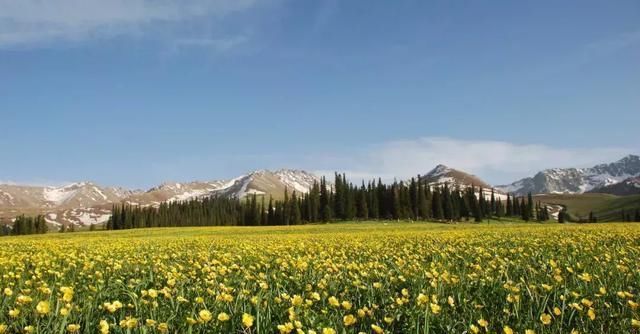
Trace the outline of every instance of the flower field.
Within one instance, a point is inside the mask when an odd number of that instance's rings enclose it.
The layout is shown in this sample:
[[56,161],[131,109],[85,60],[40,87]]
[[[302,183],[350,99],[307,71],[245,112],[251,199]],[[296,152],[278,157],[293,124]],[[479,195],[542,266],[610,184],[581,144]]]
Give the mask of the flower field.
[[408,333],[631,333],[640,332],[640,225],[606,224],[584,225],[445,225],[422,223],[357,223],[290,227],[152,229],[0,238],[0,333]]

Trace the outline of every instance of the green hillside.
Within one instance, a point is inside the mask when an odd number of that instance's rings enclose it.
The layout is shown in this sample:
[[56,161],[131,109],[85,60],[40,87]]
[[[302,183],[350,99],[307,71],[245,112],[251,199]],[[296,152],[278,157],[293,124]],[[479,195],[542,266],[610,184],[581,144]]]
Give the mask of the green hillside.
[[536,195],[535,200],[546,204],[561,205],[566,206],[571,217],[575,220],[588,217],[590,211],[593,211],[595,216],[601,221],[622,221],[622,210],[631,214],[632,220],[635,210],[640,208],[640,195],[624,196],[618,196],[609,194],[591,193],[584,194],[556,194]]

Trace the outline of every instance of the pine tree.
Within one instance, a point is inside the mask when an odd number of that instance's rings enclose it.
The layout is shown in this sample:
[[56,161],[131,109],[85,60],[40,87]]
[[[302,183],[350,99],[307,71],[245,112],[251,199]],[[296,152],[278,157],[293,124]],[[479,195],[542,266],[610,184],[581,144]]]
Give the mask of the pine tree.
[[453,202],[452,202],[450,190],[447,183],[445,183],[441,190],[442,191],[441,198],[442,199],[443,215],[444,219],[448,220],[452,220],[454,215],[453,214]]
[[267,216],[267,212],[265,205],[265,198],[263,195],[261,199],[260,212],[260,224],[261,226],[265,226],[268,225]]
[[494,216],[498,215],[496,213],[497,209],[496,204],[495,193],[494,188],[491,189],[490,202],[490,206],[491,210],[490,211],[489,216]]
[[567,209],[563,208],[559,211],[558,216],[558,222],[561,224],[565,223],[566,217],[566,210]]
[[374,219],[378,219],[380,216],[379,206],[379,202],[377,192],[374,187],[374,184],[370,182],[368,185],[369,199],[369,206],[368,204],[369,212],[369,216]]
[[420,180],[420,176],[418,176],[417,189],[417,219],[427,219],[428,215],[428,204],[426,196],[425,186]]
[[326,222],[331,220],[332,218],[331,205],[329,196],[329,192],[327,188],[326,179],[322,176],[320,187],[320,217],[322,221]]
[[[409,191],[411,207],[412,219],[417,220],[419,216],[419,197],[418,182],[412,177],[410,181],[410,187]],[[418,174],[418,181],[420,177]]]
[[530,216],[530,211],[527,203],[525,203],[525,201],[524,197],[522,198],[521,199],[520,206],[521,218],[525,221],[529,221],[531,217]]
[[478,216],[476,217],[476,221],[481,222],[484,218],[488,213],[486,199],[484,195],[484,190],[481,186],[479,189],[478,196]]
[[467,201],[467,197],[466,193],[464,194],[459,194],[459,199],[458,197],[459,205],[458,203],[459,213],[459,217],[464,217],[468,221],[470,217],[470,210],[469,205]]
[[504,206],[501,199],[499,198],[498,198],[496,206],[496,217],[500,218],[505,216],[505,213]]
[[357,217],[361,219],[366,220],[369,218],[368,197],[366,191],[367,191],[364,184],[364,180],[363,182],[359,192],[358,191],[358,196]]
[[442,201],[440,189],[436,187],[436,188],[433,189],[432,196],[432,206],[433,218],[437,220],[443,220],[444,218],[444,210],[443,201]]
[[297,199],[296,193],[295,190],[292,194],[291,200],[289,202],[289,207],[290,205],[289,211],[288,209],[290,215],[289,222],[290,225],[300,225],[301,223],[301,213],[299,203]]
[[266,225],[275,225],[275,213],[274,209],[273,198],[270,196],[269,202],[267,210],[267,220]]

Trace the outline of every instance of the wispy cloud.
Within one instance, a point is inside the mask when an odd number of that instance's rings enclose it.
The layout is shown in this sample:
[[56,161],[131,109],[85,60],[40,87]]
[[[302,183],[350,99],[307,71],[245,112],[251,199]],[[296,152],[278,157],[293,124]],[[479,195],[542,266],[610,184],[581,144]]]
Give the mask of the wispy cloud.
[[323,166],[315,172],[325,175],[331,175],[333,170],[346,172],[355,179],[370,179],[378,176],[388,180],[395,178],[405,179],[420,173],[426,173],[438,164],[443,164],[475,174],[493,183],[508,183],[522,177],[528,176],[542,169],[558,167],[578,167],[591,166],[598,163],[616,160],[633,151],[629,148],[621,147],[579,148],[555,147],[533,144],[517,144],[501,141],[473,140],[464,140],[442,137],[427,137],[422,138],[392,141],[375,145],[365,149],[340,156],[325,156],[314,162]]
[[577,66],[585,65],[600,58],[615,54],[640,43],[640,30],[624,32],[606,39],[595,41],[586,45],[583,49],[577,61]]
[[30,46],[63,41],[76,41],[98,36],[103,37],[144,33],[152,24],[174,23],[201,18],[221,18],[230,14],[251,9],[257,4],[257,0],[60,0],[52,1],[30,0],[0,0],[0,47],[23,46]]
[[236,36],[232,36],[223,38],[192,38],[178,39],[173,42],[173,48],[175,52],[181,49],[194,48],[208,49],[213,51],[222,52],[230,50],[239,46],[248,41],[249,37],[246,35],[240,35]]

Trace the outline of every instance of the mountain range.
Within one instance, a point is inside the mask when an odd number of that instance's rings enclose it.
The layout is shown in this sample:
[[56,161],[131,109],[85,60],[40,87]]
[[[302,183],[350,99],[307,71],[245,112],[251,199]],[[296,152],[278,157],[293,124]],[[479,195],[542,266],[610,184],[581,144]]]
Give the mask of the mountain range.
[[229,180],[211,181],[199,181],[184,183],[166,183],[145,191],[106,187],[102,187],[90,182],[75,183],[61,187],[46,187],[5,184],[0,185],[0,222],[7,222],[21,214],[29,215],[44,214],[47,222],[52,225],[67,224],[87,225],[107,222],[113,203],[123,203],[142,206],[155,206],[163,202],[182,201],[216,195],[242,197],[251,194],[270,195],[277,199],[282,197],[285,190],[301,192],[307,192],[319,178],[311,173],[299,170],[282,169],[275,171],[259,170]]
[[[182,183],[165,183],[144,191],[110,187],[102,187],[91,182],[79,182],[60,187],[45,187],[8,184],[0,184],[0,222],[7,223],[20,214],[30,215],[44,214],[47,222],[52,225],[67,224],[87,225],[105,223],[110,216],[111,208],[114,203],[123,203],[142,206],[156,206],[163,202],[182,201],[216,195],[241,197],[254,194],[272,196],[277,199],[282,198],[286,189],[305,194],[320,177],[302,170],[281,169],[274,171],[262,170],[251,172],[229,180],[201,181]],[[599,165],[589,168],[559,168],[543,170],[531,177],[525,178],[507,185],[494,186],[497,197],[504,197],[509,193],[521,196],[530,192],[534,194],[581,194],[587,192],[597,192],[618,195],[640,194],[640,157],[632,154],[615,162]],[[492,186],[477,176],[443,165],[438,165],[419,179],[433,185],[446,183],[459,186],[478,186],[489,192]]]
[[621,196],[636,195],[640,194],[640,177],[632,177],[621,182],[593,189],[588,192],[591,193],[599,193],[616,195]]
[[600,164],[590,168],[561,168],[547,169],[539,172],[532,177],[528,177],[507,185],[496,186],[496,189],[506,193],[512,193],[518,195],[525,195],[530,192],[534,194],[579,194],[613,185],[634,177],[640,176],[640,157],[636,155],[629,155],[617,161],[606,164]]

